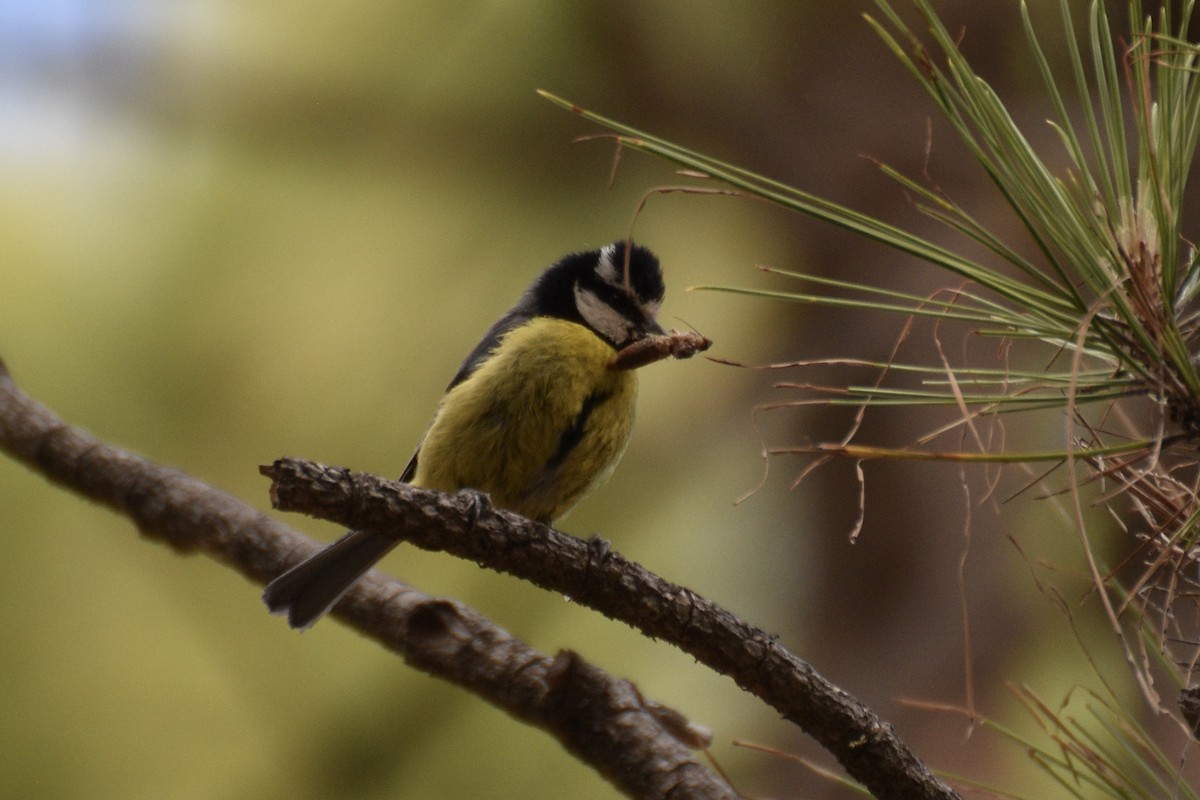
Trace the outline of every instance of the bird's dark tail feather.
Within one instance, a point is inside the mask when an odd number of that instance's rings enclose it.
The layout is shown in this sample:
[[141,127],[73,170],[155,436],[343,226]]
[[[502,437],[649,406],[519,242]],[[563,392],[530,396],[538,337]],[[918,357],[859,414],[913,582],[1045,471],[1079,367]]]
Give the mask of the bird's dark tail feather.
[[308,628],[328,612],[359,578],[397,544],[395,540],[377,533],[366,531],[351,531],[315,555],[284,573],[267,585],[262,598],[273,614],[286,614],[291,627],[303,630]]

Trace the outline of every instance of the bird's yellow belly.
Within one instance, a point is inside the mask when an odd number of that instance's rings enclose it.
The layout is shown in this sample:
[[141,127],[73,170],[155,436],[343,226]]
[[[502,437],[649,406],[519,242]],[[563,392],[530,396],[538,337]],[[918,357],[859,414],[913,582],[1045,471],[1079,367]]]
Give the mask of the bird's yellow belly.
[[544,522],[558,518],[607,477],[625,449],[632,429],[637,382],[633,371],[610,369],[615,350],[582,325],[551,318],[536,318],[508,333],[494,352],[470,377],[448,392],[420,448],[413,484],[446,492],[472,487],[487,492],[496,505]]

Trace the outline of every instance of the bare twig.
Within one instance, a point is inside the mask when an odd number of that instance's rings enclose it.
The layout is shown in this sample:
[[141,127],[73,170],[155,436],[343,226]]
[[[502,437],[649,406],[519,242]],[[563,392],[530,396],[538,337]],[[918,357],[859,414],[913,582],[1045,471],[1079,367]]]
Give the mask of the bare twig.
[[612,369],[621,370],[637,369],[667,358],[686,359],[711,347],[712,341],[697,333],[673,331],[668,334],[646,337],[636,341],[619,351],[610,365]]

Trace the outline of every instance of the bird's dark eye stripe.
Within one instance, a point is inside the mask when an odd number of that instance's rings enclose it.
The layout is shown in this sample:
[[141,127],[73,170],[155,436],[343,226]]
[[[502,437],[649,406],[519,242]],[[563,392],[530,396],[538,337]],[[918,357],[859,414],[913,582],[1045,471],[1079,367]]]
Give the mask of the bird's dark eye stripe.
[[619,313],[624,318],[632,320],[639,320],[645,316],[641,300],[631,295],[622,288],[616,287],[600,280],[593,286],[587,287],[600,299]]
[[644,301],[661,300],[661,278],[659,274],[648,270],[636,260],[630,265],[629,284],[628,289],[625,280],[623,254],[617,253],[613,258],[613,269],[610,275],[599,263],[590,276],[596,283],[623,293],[631,293]]

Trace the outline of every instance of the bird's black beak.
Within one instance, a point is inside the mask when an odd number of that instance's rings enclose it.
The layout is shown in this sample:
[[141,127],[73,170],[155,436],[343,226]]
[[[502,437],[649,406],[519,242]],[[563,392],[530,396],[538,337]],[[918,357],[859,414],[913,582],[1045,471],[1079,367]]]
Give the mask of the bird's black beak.
[[654,319],[647,319],[639,329],[642,338],[653,336],[660,336],[665,335],[665,331],[661,327]]

